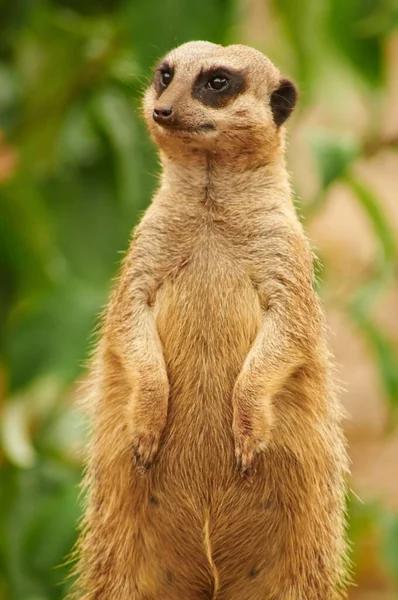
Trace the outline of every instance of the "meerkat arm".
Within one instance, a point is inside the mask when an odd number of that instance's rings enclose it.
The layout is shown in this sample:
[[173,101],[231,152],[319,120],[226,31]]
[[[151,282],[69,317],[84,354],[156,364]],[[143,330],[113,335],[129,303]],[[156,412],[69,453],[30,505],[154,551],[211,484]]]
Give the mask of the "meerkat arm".
[[162,345],[157,329],[152,307],[158,283],[157,278],[152,274],[156,272],[154,265],[148,264],[148,254],[145,246],[132,249],[125,264],[108,313],[106,328],[106,339],[109,348],[120,363],[130,394],[126,400],[127,420],[131,434],[137,467],[144,471],[149,468],[158,449],[159,441],[166,423],[169,389],[168,378]]
[[292,374],[305,363],[308,352],[315,347],[319,334],[321,319],[317,298],[313,288],[312,265],[312,255],[305,251],[301,257],[282,257],[274,261],[272,272],[268,271],[259,288],[260,301],[264,307],[263,319],[260,328],[241,370],[234,387],[233,398],[234,419],[233,424],[236,446],[236,455],[238,466],[242,474],[250,475],[253,461],[257,453],[264,451],[270,439],[273,423],[272,398],[280,392]]

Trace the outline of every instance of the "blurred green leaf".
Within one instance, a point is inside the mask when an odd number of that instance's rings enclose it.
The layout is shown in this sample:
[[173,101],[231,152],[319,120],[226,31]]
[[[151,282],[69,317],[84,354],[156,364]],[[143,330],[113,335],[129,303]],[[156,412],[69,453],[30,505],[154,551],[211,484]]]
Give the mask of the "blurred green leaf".
[[[98,309],[106,298],[101,293],[79,281],[68,279],[64,285],[45,295],[36,297],[34,301],[19,311],[11,315],[7,359],[12,375],[10,383],[11,390],[20,389],[40,374],[52,374],[64,382],[71,382],[80,372],[86,357],[84,349],[87,348],[89,338],[94,326]],[[81,355],[76,352],[76,348],[80,349]]]
[[398,406],[398,357],[391,342],[377,327],[366,313],[357,303],[353,302],[348,306],[349,314],[364,336],[375,357],[383,386],[389,403],[390,409],[395,412]]
[[91,165],[100,158],[102,150],[100,137],[92,121],[88,108],[83,104],[76,103],[67,114],[58,134],[55,151],[57,155],[57,161],[61,167],[75,167],[79,168],[87,165]]
[[349,522],[349,539],[352,541],[353,557],[354,564],[360,562],[362,557],[360,553],[366,551],[367,547],[366,544],[369,539],[379,540],[380,557],[383,561],[382,564],[386,566],[393,580],[397,582],[398,570],[397,572],[398,560],[398,515],[385,508],[381,500],[375,500],[363,502],[352,492],[349,496],[348,504]]
[[28,467],[33,465],[36,457],[36,454],[29,434],[30,420],[30,413],[27,403],[20,399],[14,399],[6,404],[3,410],[1,425],[1,434],[2,446],[5,454],[9,460],[19,467]]
[[136,0],[132,2],[126,2],[126,19],[129,24],[133,49],[146,75],[150,77],[150,68],[169,50],[185,42],[193,40],[205,40],[217,43],[223,43],[232,20],[234,4],[231,0],[202,0],[198,3],[187,0],[156,0],[152,3],[145,0]]
[[18,106],[20,89],[19,88],[18,76],[14,69],[12,69],[10,65],[0,62],[0,129],[7,131],[11,129],[14,122],[16,110]]
[[352,175],[348,175],[344,178],[360,202],[374,230],[380,250],[380,254],[376,266],[377,270],[374,276],[357,290],[349,301],[348,310],[351,317],[363,334],[373,352],[377,362],[380,376],[389,404],[391,414],[395,415],[398,404],[398,355],[392,343],[388,338],[373,322],[368,313],[371,308],[371,305],[391,281],[395,273],[396,249],[394,234],[377,198],[365,184]]
[[115,153],[115,166],[118,183],[119,195],[122,207],[124,207],[125,214],[134,214],[135,205],[140,193],[140,176],[136,166],[137,146],[136,142],[137,134],[136,120],[134,116],[134,108],[131,102],[117,89],[107,88],[97,94],[93,102],[95,114],[105,133],[109,138]]
[[[59,585],[63,578],[63,573],[54,570],[63,559],[64,550],[68,551],[75,539],[75,524],[79,515],[77,499],[80,470],[67,468],[60,462],[42,458],[33,469],[16,470],[9,467],[0,469],[0,509],[2,517],[0,521],[0,569],[6,576],[12,600],[24,600],[41,597],[53,600],[61,600],[65,595],[65,588]],[[47,536],[50,546],[47,554],[44,542]],[[46,525],[46,516],[47,510],[50,521]],[[61,536],[56,540],[57,529]],[[37,543],[37,547],[33,549],[33,543]],[[54,525],[56,518],[58,522]]]
[[332,184],[346,176],[350,167],[360,155],[360,147],[357,141],[351,137],[341,135],[337,137],[325,131],[317,131],[312,134],[310,141],[312,148],[317,171],[320,182],[320,186],[315,198],[312,202],[303,206],[303,211],[306,217],[309,218],[319,211],[324,205],[327,200],[327,192]]
[[335,48],[346,61],[349,66],[354,68],[361,77],[371,86],[379,86],[383,83],[385,75],[383,56],[383,38],[375,32],[366,29],[363,23],[369,22],[380,8],[380,0],[331,0],[329,4],[330,10],[328,19],[330,34]]
[[361,20],[358,25],[359,32],[365,37],[374,36],[383,36],[392,33],[398,24],[398,5],[396,0],[380,0],[377,4],[372,12]]
[[59,264],[62,260],[54,238],[54,220],[46,205],[45,200],[34,179],[27,173],[22,168],[11,182],[0,191],[0,230],[3,235],[0,239],[0,254],[2,261],[0,268],[8,263],[17,275],[20,292],[26,292],[26,288],[33,289],[48,284],[57,277]]
[[358,550],[357,545],[361,538],[366,538],[370,536],[374,530],[380,515],[380,506],[378,502],[374,501],[363,502],[352,490],[348,495],[347,502],[347,507],[349,519],[349,527],[348,536],[352,543],[353,549],[353,562],[357,561],[359,558],[357,551]]
[[395,234],[386,215],[385,215],[380,201],[366,184],[352,174],[345,174],[345,181],[349,186],[356,196],[365,212],[374,231],[380,249],[379,268],[383,270],[393,271],[396,259],[396,251]]
[[359,157],[360,151],[359,145],[356,140],[343,134],[338,136],[319,131],[312,136],[311,142],[321,183],[321,186],[324,191],[337,180],[343,177],[353,162]]
[[293,67],[295,76],[302,92],[301,103],[308,103],[311,99],[311,93],[316,81],[314,75],[317,69],[322,37],[320,34],[324,26],[324,8],[321,3],[311,0],[303,0],[300,2],[293,2],[290,0],[272,0],[272,5],[283,25],[288,39],[294,50],[293,54],[295,62]]
[[384,516],[381,520],[383,536],[383,540],[382,551],[385,558],[385,561],[394,580],[398,585],[398,515],[386,514],[382,515]]
[[80,506],[78,502],[78,486],[65,485],[57,493],[47,497],[40,504],[34,518],[24,536],[22,552],[23,552],[25,564],[29,565],[30,570],[38,582],[47,581],[56,587],[68,574],[68,565],[64,562],[76,538],[76,525],[80,516]]

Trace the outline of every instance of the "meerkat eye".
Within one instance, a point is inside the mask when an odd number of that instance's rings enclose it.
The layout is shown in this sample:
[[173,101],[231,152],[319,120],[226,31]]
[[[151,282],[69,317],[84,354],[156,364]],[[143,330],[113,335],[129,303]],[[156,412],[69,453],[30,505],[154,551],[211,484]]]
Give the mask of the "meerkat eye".
[[226,88],[228,84],[228,79],[224,77],[220,76],[214,76],[207,82],[206,87],[213,90],[218,91],[220,91]]
[[171,71],[169,70],[164,70],[160,72],[160,80],[163,87],[167,87],[170,83],[172,79],[173,75]]

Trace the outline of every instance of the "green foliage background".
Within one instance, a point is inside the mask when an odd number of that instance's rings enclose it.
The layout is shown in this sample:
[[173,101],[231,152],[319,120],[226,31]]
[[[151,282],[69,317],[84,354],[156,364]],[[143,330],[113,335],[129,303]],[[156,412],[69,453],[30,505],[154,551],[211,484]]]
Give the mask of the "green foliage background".
[[[171,47],[193,38],[225,43],[240,41],[240,23],[245,17],[246,3],[238,0],[105,0],[13,0],[0,0],[0,129],[4,134],[0,147],[16,162],[9,177],[0,178],[0,258],[1,262],[0,323],[0,600],[57,600],[66,593],[64,558],[73,545],[79,512],[77,485],[81,474],[80,448],[84,435],[81,416],[73,402],[75,381],[81,376],[97,314],[104,304],[131,229],[148,203],[156,183],[157,162],[139,115],[140,96],[154,61]],[[313,198],[303,198],[303,214],[310,220],[327,203],[329,190],[338,181],[352,190],[371,225],[380,251],[367,280],[346,299],[345,310],[370,345],[383,383],[392,427],[398,403],[398,360],[390,338],[371,321],[371,305],[396,275],[397,258],[395,238],[378,197],[355,173],[354,166],[362,156],[377,151],[386,67],[386,44],[398,25],[398,7],[394,0],[275,0],[266,4],[278,22],[278,37],[263,40],[261,49],[297,81],[302,91],[301,112],[310,109],[319,90],[340,81],[358,86],[373,116],[367,135],[360,140],[318,131],[311,132],[314,160],[318,170],[319,188]],[[352,538],[358,542],[376,526],[381,533],[381,547],[392,582],[398,576],[398,518],[376,502],[363,505],[353,497],[350,504]]]

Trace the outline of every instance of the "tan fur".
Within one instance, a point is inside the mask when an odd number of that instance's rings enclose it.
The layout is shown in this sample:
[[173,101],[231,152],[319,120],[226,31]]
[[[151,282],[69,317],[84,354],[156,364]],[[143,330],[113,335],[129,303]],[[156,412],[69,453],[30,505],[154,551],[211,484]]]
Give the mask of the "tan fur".
[[[168,58],[175,68],[174,79],[158,100],[151,86],[144,99],[144,116],[161,153],[162,171],[160,187],[135,233],[106,314],[93,370],[93,433],[87,474],[88,502],[80,545],[79,583],[72,597],[87,600],[329,600],[345,597],[344,499],[347,458],[340,425],[341,413],[331,380],[323,312],[313,286],[313,254],[294,210],[284,159],[283,129],[274,125],[269,96],[279,86],[280,72],[261,53],[243,46],[220,47],[206,42],[192,42],[175,49]],[[224,108],[208,108],[190,95],[191,84],[202,68],[220,65],[244,70],[249,86]],[[172,130],[152,121],[154,104],[172,104],[185,128]],[[214,123],[216,130],[197,132],[187,130],[204,122]]]

